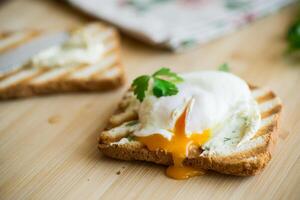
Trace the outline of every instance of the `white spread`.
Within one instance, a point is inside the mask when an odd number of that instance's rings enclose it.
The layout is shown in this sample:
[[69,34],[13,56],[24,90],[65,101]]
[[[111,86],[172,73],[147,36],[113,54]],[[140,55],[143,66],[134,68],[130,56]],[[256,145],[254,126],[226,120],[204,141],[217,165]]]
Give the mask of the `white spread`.
[[41,68],[48,67],[46,68],[59,67],[68,67],[77,66],[83,64],[93,64],[97,62],[101,57],[104,51],[104,48],[102,39],[99,35],[99,30],[94,26],[86,26],[86,27],[78,29],[70,33],[70,38],[65,42],[63,44],[51,47],[40,52],[31,58],[26,67]]

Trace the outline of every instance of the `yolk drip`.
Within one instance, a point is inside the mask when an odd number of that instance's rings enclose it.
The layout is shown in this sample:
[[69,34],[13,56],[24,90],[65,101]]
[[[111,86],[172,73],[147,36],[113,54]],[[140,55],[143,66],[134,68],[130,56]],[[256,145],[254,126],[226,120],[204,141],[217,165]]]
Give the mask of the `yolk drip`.
[[186,136],[185,131],[185,126],[186,110],[177,120],[173,131],[173,135],[171,141],[170,141],[159,134],[154,134],[149,136],[143,137],[139,137],[136,139],[146,145],[149,150],[154,151],[160,149],[162,149],[172,154],[173,162],[173,166],[169,166],[166,171],[167,176],[171,177],[175,179],[186,179],[190,177],[204,174],[204,170],[184,166],[182,162],[188,156],[189,146],[194,145],[200,146],[206,142],[210,138],[211,134],[210,129],[204,130],[202,134],[198,134],[194,133],[189,137]]

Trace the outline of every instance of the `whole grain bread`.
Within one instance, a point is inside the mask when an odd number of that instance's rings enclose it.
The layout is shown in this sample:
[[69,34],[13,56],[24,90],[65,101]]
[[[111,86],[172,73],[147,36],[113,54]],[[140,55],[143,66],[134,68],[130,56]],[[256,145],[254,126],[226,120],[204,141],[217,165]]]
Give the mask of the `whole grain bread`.
[[[229,155],[211,155],[203,154],[204,150],[198,147],[192,147],[189,151],[188,157],[183,162],[184,165],[203,169],[216,171],[220,173],[241,176],[248,176],[258,174],[267,165],[271,158],[272,154],[277,138],[277,130],[280,112],[281,114],[282,105],[279,98],[270,90],[254,87],[249,87],[259,106],[262,120],[260,128],[249,142],[255,142],[256,145],[244,150],[240,150]],[[124,97],[120,104],[118,109],[115,114],[111,117],[106,129],[100,134],[99,139],[98,147],[103,154],[110,157],[123,160],[136,160],[152,162],[164,165],[173,165],[172,155],[164,150],[160,149],[156,151],[149,151],[146,146],[141,143],[130,138],[132,131],[131,129],[125,127],[130,123],[134,124],[134,120],[138,120],[137,113],[133,110],[127,109],[129,105],[128,101],[130,94],[130,90]],[[255,141],[261,141],[258,143]]]
[[[115,89],[122,85],[125,81],[125,75],[120,56],[120,44],[118,32],[112,27],[98,23],[91,23],[84,26],[74,28],[69,32],[88,26],[92,26],[99,29],[99,36],[103,42],[104,46],[104,52],[99,60],[96,64],[86,64],[70,67],[61,66],[56,68],[48,68],[46,65],[45,68],[30,68],[22,67],[0,74],[0,100],[8,99],[12,98],[25,97],[55,93],[85,91],[99,91]],[[33,30],[24,30],[24,31],[0,33],[0,53],[6,52],[34,39],[43,33],[41,31]]]

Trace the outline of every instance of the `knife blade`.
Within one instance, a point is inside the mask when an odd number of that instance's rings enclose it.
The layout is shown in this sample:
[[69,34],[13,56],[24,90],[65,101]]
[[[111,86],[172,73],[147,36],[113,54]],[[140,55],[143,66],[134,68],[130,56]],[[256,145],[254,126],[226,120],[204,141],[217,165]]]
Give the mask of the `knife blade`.
[[20,66],[31,58],[32,56],[45,49],[52,46],[61,44],[69,38],[69,36],[68,32],[61,31],[59,32],[47,34],[42,35],[16,48],[4,53],[0,54],[0,73],[4,73]]

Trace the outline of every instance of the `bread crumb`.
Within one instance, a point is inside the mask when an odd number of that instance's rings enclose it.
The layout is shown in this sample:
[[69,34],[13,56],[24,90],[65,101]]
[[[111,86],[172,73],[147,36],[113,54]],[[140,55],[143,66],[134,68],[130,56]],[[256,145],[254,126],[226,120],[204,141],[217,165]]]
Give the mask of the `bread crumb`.
[[59,122],[61,118],[59,115],[54,115],[48,118],[48,123],[50,124],[54,124]]
[[285,129],[281,129],[279,132],[279,137],[283,140],[284,140],[288,137],[289,133],[289,131]]
[[117,171],[116,174],[119,175],[122,173],[119,171]]

